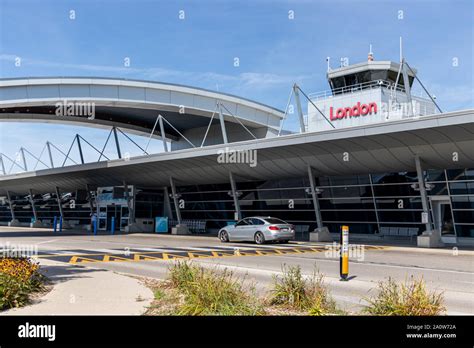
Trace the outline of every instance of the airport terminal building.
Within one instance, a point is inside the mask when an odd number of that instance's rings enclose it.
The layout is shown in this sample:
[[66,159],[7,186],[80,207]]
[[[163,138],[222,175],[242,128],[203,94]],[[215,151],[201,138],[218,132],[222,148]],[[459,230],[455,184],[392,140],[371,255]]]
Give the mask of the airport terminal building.
[[[82,153],[87,141],[78,135],[60,164],[50,153],[55,151],[47,142],[43,157],[36,155],[49,168],[38,170],[28,168],[24,148],[16,160],[1,154],[0,179],[0,224],[49,226],[61,216],[65,227],[89,228],[92,213],[97,215],[99,231],[109,231],[114,217],[116,230],[154,232],[156,217],[168,217],[170,226],[186,226],[190,233],[210,233],[242,217],[255,216],[274,216],[294,224],[300,236],[311,236],[312,231],[338,233],[341,225],[349,225],[351,234],[366,239],[405,239],[422,246],[474,244],[474,109],[443,112],[429,94],[421,95],[413,93],[412,85],[417,79],[417,72],[404,62],[375,61],[369,57],[369,61],[328,71],[329,92],[307,94],[295,84],[293,91],[294,114],[239,97],[191,87],[143,81],[96,78],[25,78],[0,80],[0,121],[51,122],[99,127],[110,129],[108,141],[115,143],[117,159],[105,158],[101,152],[98,161],[85,163]],[[150,135],[163,141],[164,152],[132,157],[122,153],[118,135],[128,133]],[[58,106],[71,104],[94,105],[94,115],[79,115],[75,112],[57,114]],[[298,120],[300,132],[282,131],[283,121],[292,116]],[[79,164],[65,161],[72,150],[80,155]],[[22,168],[19,173],[11,173],[14,166]]]

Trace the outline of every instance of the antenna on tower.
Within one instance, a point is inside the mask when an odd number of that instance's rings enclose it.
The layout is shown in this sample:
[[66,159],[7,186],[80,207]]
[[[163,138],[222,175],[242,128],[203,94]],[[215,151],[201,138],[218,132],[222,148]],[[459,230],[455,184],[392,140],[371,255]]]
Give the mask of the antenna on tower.
[[402,38],[400,35],[399,40],[399,44],[400,62],[401,64],[403,61],[403,51],[402,42]]
[[331,70],[330,65],[330,57],[326,57],[327,67],[327,72],[329,72]]
[[374,59],[372,49],[372,44],[369,45],[368,61],[373,61]]

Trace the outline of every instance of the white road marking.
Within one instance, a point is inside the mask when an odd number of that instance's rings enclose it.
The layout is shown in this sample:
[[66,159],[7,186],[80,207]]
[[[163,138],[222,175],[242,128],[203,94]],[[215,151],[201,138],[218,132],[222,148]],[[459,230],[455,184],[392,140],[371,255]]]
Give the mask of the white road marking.
[[[433,268],[423,267],[416,267],[397,265],[382,264],[376,263],[354,262],[351,263],[367,266],[387,267],[396,268],[408,269],[420,271],[424,271],[426,270],[438,272],[445,272],[450,273],[463,274],[474,275],[474,272],[463,271],[449,270],[445,270]],[[313,260],[317,261],[335,262],[339,263],[339,260],[334,260],[328,259],[318,258]],[[303,258],[298,256],[288,256],[282,255],[278,258],[289,258],[287,259]],[[307,257],[302,259],[308,259]]]

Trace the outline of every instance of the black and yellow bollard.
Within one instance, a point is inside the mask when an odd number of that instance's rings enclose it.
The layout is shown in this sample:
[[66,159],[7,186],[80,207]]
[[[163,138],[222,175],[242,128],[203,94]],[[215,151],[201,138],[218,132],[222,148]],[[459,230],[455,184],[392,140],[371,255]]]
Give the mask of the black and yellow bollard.
[[348,280],[349,268],[349,227],[344,225],[341,227],[340,248],[340,273],[341,281],[346,281]]

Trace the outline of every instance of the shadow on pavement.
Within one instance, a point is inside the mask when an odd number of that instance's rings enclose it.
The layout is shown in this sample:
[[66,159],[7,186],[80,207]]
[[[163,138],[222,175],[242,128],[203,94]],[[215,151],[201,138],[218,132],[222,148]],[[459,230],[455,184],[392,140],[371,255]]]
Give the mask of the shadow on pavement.
[[84,277],[84,273],[99,272],[108,272],[104,269],[89,268],[85,268],[80,266],[70,265],[41,265],[40,269],[42,274],[47,277],[50,282],[55,283],[59,283],[74,279],[78,277]]

